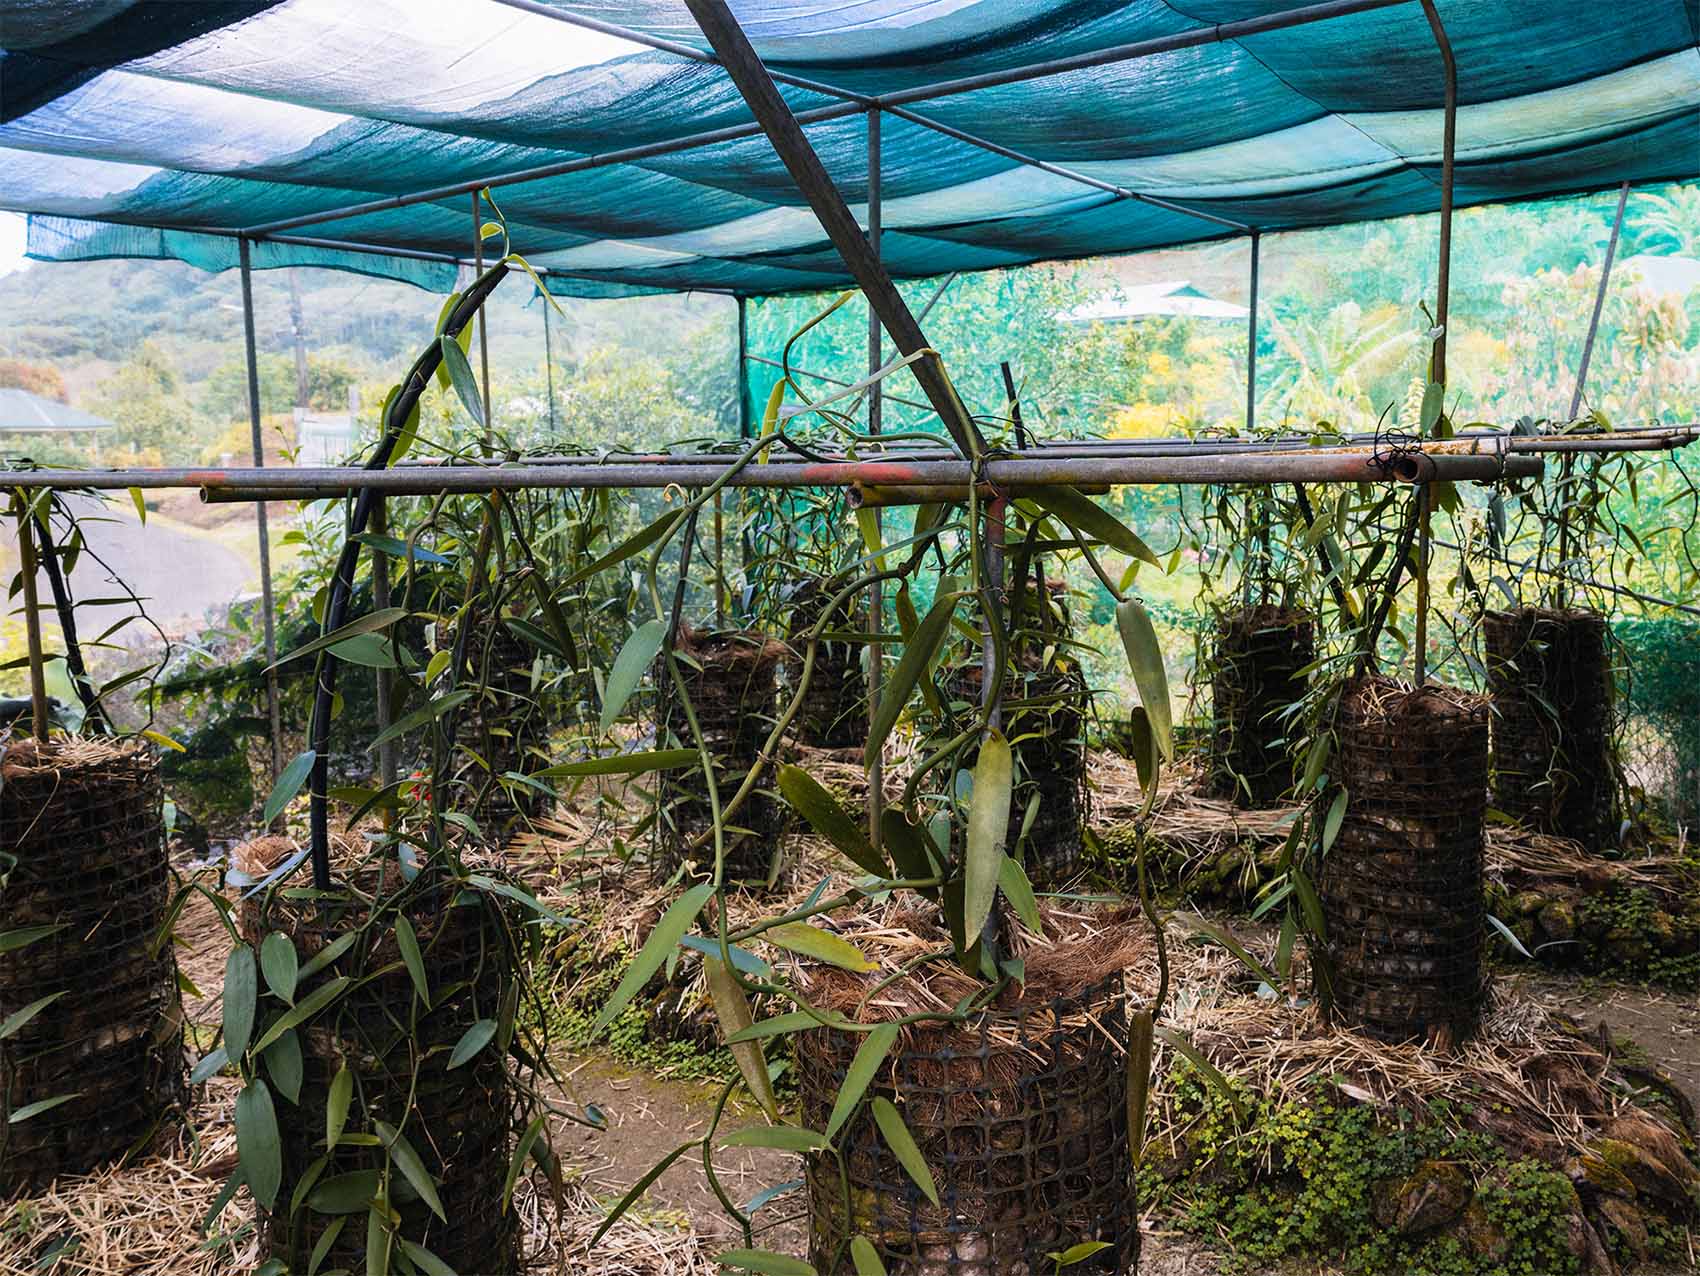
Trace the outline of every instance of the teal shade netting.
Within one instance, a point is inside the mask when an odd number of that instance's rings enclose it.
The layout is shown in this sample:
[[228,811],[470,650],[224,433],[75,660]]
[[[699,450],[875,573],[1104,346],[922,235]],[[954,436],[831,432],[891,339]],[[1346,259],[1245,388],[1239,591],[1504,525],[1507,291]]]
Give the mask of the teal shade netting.
[[[28,250],[40,259],[163,256],[218,270],[236,263],[236,230],[749,123],[749,113],[723,70],[488,0],[293,0],[194,4],[0,0],[0,207],[33,213]],[[888,113],[882,121],[882,255],[901,278],[1154,248],[1239,233],[1187,209],[1271,232],[1430,211],[1439,206],[1444,87],[1441,59],[1421,5],[1412,2],[1222,42],[909,104],[932,120],[1181,208],[1146,204],[1026,165]],[[1459,68],[1457,197],[1461,206],[1700,176],[1700,0],[1639,0],[1611,6],[1538,0],[1438,0]],[[848,276],[768,142],[758,135],[495,189],[515,249],[549,270],[551,290],[588,297],[703,288],[758,295],[839,287]],[[741,0],[732,7],[770,67],[857,94],[877,94],[1059,58],[1296,7],[1293,0],[854,0]],[[472,245],[470,195],[455,195],[305,226],[290,233],[422,255],[411,259],[274,241],[257,246],[255,265],[335,265],[446,290]],[[859,112],[808,126],[808,136],[852,206],[867,200],[867,121]],[[557,7],[704,47],[680,0],[558,3]],[[795,110],[832,106],[840,98],[783,86]]]

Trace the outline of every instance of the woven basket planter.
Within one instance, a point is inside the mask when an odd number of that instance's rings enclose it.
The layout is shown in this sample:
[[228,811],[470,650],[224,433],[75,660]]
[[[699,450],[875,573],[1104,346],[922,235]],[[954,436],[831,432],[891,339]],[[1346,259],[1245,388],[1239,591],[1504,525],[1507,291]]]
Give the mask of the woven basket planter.
[[1486,801],[1488,712],[1485,698],[1431,685],[1414,691],[1382,677],[1366,677],[1350,683],[1342,698],[1338,720],[1340,780],[1350,794],[1344,820],[1318,880],[1325,915],[1336,1011],[1342,1020],[1385,1040],[1462,1040],[1475,1026],[1485,986],[1481,955],[1485,926],[1483,842]]
[[1282,742],[1293,734],[1291,720],[1280,715],[1305,693],[1304,671],[1315,659],[1314,624],[1308,612],[1271,606],[1258,606],[1225,613],[1215,628],[1215,661],[1213,677],[1212,789],[1241,805],[1264,807],[1279,804],[1293,788],[1292,763]]
[[162,822],[163,795],[156,758],[146,746],[73,738],[43,746],[27,740],[7,746],[0,764],[0,931],[17,937],[42,928],[42,937],[0,955],[0,1020],[49,997],[55,998],[0,1044],[0,1196],[43,1185],[58,1176],[89,1171],[142,1144],[183,1090],[182,1019],[172,947],[155,943],[170,906],[171,883]]
[[[1129,1273],[1136,1268],[1139,1245],[1125,1096],[1126,1012],[1121,974],[1117,973],[1072,993],[1048,996],[1030,992],[961,1025],[920,1025],[903,1031],[867,1093],[895,1104],[935,1179],[940,1204],[933,1205],[902,1168],[866,1104],[838,1136],[848,1182],[848,1218],[836,1160],[828,1153],[811,1154],[806,1164],[812,1262],[822,1274],[854,1273],[847,1242],[860,1235],[873,1244],[892,1276],[1046,1276],[1054,1267],[1047,1255],[1087,1240],[1108,1246],[1069,1271]],[[824,1028],[801,1036],[797,1044],[802,1125],[823,1130],[862,1036]]]
[[[752,770],[763,767],[759,752],[773,726],[777,696],[777,670],[786,648],[758,634],[699,634],[681,626],[678,664],[698,727],[714,759],[719,800],[723,808]],[[660,804],[657,822],[658,868],[669,875],[687,858],[701,868],[712,861],[712,845],[688,850],[693,839],[712,828],[712,810],[701,768],[691,767],[665,772],[658,785]],[[771,775],[764,774],[762,784],[724,829],[726,873],[730,880],[764,880],[768,877],[785,823],[782,808],[769,787]],[[653,668],[658,700],[657,748],[694,747],[691,730],[664,660]]]
[[[462,892],[452,880],[428,885],[423,877],[411,886],[405,909],[417,936],[432,997],[429,1009],[417,1005],[414,983],[404,966],[393,925],[362,928],[369,906],[352,899],[328,905],[256,898],[242,906],[241,931],[256,947],[273,931],[292,941],[302,966],[351,930],[361,932],[351,948],[296,989],[297,1004],[326,981],[345,974],[355,982],[299,1033],[304,1074],[297,1103],[275,1099],[283,1151],[283,1180],[274,1212],[261,1211],[262,1257],[284,1260],[292,1271],[306,1271],[316,1245],[344,1219],[319,1268],[366,1271],[366,1207],[344,1214],[332,1188],[340,1178],[383,1169],[382,1149],[344,1145],[320,1168],[332,1082],[344,1065],[352,1072],[354,1098],[346,1128],[364,1131],[384,1119],[407,1137],[435,1181],[447,1221],[438,1218],[396,1173],[391,1180],[392,1205],[400,1215],[400,1233],[460,1272],[509,1273],[517,1268],[518,1223],[502,1199],[516,1132],[518,1098],[505,1053],[493,1042],[453,1070],[448,1065],[452,1049],[479,1020],[500,1019],[516,981],[507,918],[485,892]],[[379,886],[374,876],[361,884],[369,897]],[[300,1191],[305,1176],[314,1176],[314,1186]]]
[[1594,612],[1529,608],[1506,612],[1486,612],[1483,622],[1489,693],[1493,704],[1491,763],[1493,806],[1538,831],[1574,839],[1595,850],[1613,840],[1615,795],[1611,745],[1613,685],[1604,617]]

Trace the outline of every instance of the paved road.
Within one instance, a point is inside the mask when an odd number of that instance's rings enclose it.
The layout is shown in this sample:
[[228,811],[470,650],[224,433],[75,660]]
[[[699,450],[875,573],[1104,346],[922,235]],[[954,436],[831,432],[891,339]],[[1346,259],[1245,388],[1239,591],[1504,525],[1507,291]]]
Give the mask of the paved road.
[[[211,536],[150,521],[145,527],[139,524],[132,509],[111,504],[102,515],[80,509],[85,544],[106,561],[110,574],[87,552],[77,563],[70,586],[77,599],[123,596],[110,580],[114,575],[143,599],[147,614],[172,636],[191,635],[222,617],[222,610],[240,595],[258,589],[257,575],[241,556],[220,544]],[[78,633],[90,639],[134,608],[127,605],[78,607]],[[143,626],[131,625],[114,637],[119,640],[141,642],[152,633]],[[43,604],[50,604],[51,597],[45,579],[38,581]]]

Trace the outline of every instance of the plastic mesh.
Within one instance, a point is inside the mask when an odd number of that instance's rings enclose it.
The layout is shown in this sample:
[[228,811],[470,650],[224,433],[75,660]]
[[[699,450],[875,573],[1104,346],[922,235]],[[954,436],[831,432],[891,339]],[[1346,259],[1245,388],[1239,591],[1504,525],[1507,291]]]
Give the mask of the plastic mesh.
[[[840,1135],[849,1190],[848,1232],[837,1162],[825,1153],[810,1157],[805,1167],[811,1212],[810,1259],[821,1273],[849,1273],[848,1238],[859,1234],[872,1242],[892,1276],[1045,1276],[1055,1266],[1046,1254],[1092,1239],[1111,1246],[1068,1270],[1081,1273],[1130,1272],[1136,1268],[1139,1244],[1128,1137],[1123,1050],[1127,1020],[1120,974],[1078,994],[989,1012],[974,1024],[912,1028],[894,1049],[868,1092],[895,1102],[936,1182],[940,1206],[923,1196],[883,1139],[866,1105]],[[803,1126],[823,1130],[861,1036],[822,1029],[797,1040]]]
[[[456,884],[424,888],[408,911],[419,940],[433,1000],[429,1010],[416,1009],[414,985],[403,967],[393,928],[362,936],[347,953],[297,989],[297,1001],[337,974],[356,976],[357,982],[301,1035],[304,1078],[298,1103],[277,1102],[285,1168],[278,1201],[286,1210],[308,1168],[323,1152],[330,1085],[345,1063],[354,1074],[355,1103],[348,1124],[352,1131],[380,1118],[401,1129],[435,1180],[447,1221],[440,1220],[394,1176],[391,1188],[402,1236],[423,1245],[457,1272],[503,1272],[515,1269],[517,1230],[514,1216],[501,1201],[517,1125],[517,1097],[504,1053],[490,1045],[453,1071],[447,1066],[451,1050],[480,1019],[499,1019],[514,977],[500,917],[485,894],[458,905]],[[295,911],[280,903],[254,899],[243,907],[242,932],[256,946],[271,929],[292,939],[302,964],[364,920],[363,906]],[[339,1216],[315,1211],[310,1192],[300,1212],[261,1214],[264,1256],[282,1259],[295,1271],[306,1271],[314,1247]],[[365,1270],[365,1211],[350,1217],[324,1256],[319,1270]],[[320,1183],[340,1174],[382,1168],[385,1158],[377,1148],[342,1147],[323,1172]],[[358,976],[392,967],[363,983]]]
[[[723,808],[752,770],[762,765],[759,753],[773,724],[777,697],[776,671],[783,648],[756,634],[699,635],[683,630],[678,664],[698,727],[714,759],[718,795]],[[698,768],[680,768],[662,774],[657,830],[660,870],[670,874],[686,857],[698,864],[712,861],[712,845],[688,851],[691,840],[712,828],[712,811],[703,774]],[[723,830],[727,876],[732,879],[767,880],[784,825],[782,808],[764,782]],[[692,733],[665,662],[658,661],[653,671],[658,693],[658,747],[692,747]]]
[[[181,1009],[172,950],[148,951],[164,921],[172,892],[162,826],[162,789],[156,760],[147,748],[82,741],[63,754],[53,745],[43,757],[29,741],[7,749],[0,793],[0,864],[8,869],[0,899],[0,932],[55,924],[60,930],[0,958],[0,1019],[47,996],[58,996],[0,1046],[0,1194],[44,1184],[58,1175],[84,1172],[117,1158],[144,1139],[182,1091]],[[11,1124],[22,1109],[69,1093],[76,1099]]]
[[1345,817],[1319,878],[1329,942],[1336,1010],[1343,1019],[1384,1040],[1466,1035],[1473,1029],[1484,989],[1481,950],[1484,929],[1483,836],[1486,802],[1488,713],[1486,699],[1434,685],[1412,691],[1383,677],[1355,680],[1342,697],[1338,721],[1340,776],[1349,796]]
[[1212,784],[1215,791],[1243,805],[1262,807],[1278,804],[1293,788],[1291,759],[1282,743],[1290,734],[1290,722],[1279,715],[1301,698],[1306,688],[1302,671],[1315,660],[1314,626],[1308,612],[1262,605],[1229,612],[1219,619],[1215,633],[1215,663],[1211,681],[1213,711]]
[[1576,839],[1593,849],[1610,840],[1615,824],[1612,754],[1613,690],[1604,617],[1594,612],[1529,608],[1483,615],[1489,691],[1493,702],[1491,769],[1494,806],[1538,831]]

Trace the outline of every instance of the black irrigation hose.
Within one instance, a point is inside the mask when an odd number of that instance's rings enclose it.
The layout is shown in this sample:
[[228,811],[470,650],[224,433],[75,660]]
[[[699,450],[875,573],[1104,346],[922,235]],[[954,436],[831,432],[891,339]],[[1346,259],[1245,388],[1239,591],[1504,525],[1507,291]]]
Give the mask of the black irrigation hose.
[[67,587],[59,557],[59,548],[53,539],[48,528],[40,563],[48,579],[60,625],[68,671],[85,712],[85,721],[110,734],[112,724],[89,680],[76,628],[74,604]]
[[[412,365],[386,415],[383,435],[364,468],[370,470],[385,469],[406,422],[441,362],[441,336],[457,337],[509,270],[500,262],[468,286],[435,339]],[[339,660],[327,649],[319,656],[309,745],[314,757],[310,779],[310,854],[315,888],[325,891],[331,888],[328,823],[329,729]],[[364,532],[382,495],[369,488],[361,489],[356,500],[347,537],[339,557],[325,611],[323,633],[333,633],[346,623],[361,544],[355,538]]]

